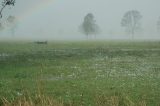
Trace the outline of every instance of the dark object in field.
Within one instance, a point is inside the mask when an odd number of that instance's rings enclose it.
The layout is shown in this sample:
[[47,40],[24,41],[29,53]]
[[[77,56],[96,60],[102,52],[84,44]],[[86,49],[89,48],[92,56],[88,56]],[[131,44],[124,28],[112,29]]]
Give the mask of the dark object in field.
[[48,42],[46,41],[37,41],[33,43],[40,44],[48,44]]

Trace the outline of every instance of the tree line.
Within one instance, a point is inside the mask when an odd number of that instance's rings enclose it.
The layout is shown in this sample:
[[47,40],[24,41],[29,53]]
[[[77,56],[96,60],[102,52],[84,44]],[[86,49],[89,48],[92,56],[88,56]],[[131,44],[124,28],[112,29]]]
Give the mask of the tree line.
[[[141,25],[140,23],[142,16],[139,11],[135,10],[131,10],[131,11],[126,12],[122,18],[121,22],[121,26],[124,27],[125,27],[125,31],[131,35],[132,35],[132,39],[133,39],[135,34],[139,29],[140,31]],[[81,32],[87,36],[88,39],[88,36],[92,36],[92,35],[96,36],[96,34],[98,34],[100,30],[98,29],[100,29],[98,25],[97,26],[96,22],[94,18],[94,15],[92,13],[88,13],[84,18],[84,20],[81,26]],[[160,26],[160,22],[159,20],[159,24]]]
[[[125,32],[129,34],[129,36],[130,34],[133,40],[134,38],[135,33],[139,31],[140,29],[141,31],[141,22],[142,16],[140,12],[136,10],[129,10],[131,11],[127,11],[122,18],[121,22],[121,26],[125,28]],[[87,38],[91,38],[89,37],[94,36],[96,39],[96,35],[100,33],[100,28],[96,23],[96,21],[94,15],[91,13],[89,13],[84,17],[83,22],[80,26],[80,31],[84,34],[85,34]],[[9,16],[7,19],[8,25],[10,25],[11,29],[10,27],[12,35],[14,35],[16,26],[16,21],[17,21],[15,16]],[[2,5],[1,9],[0,10],[0,17],[1,19],[3,15],[2,14],[4,9],[8,6],[14,6],[15,4],[15,0],[3,0],[1,5]],[[160,16],[157,22],[157,28],[160,33]],[[4,27],[0,21],[0,30],[3,30],[4,28]]]
[[[127,11],[123,16],[121,20],[121,26],[125,28],[125,32],[130,35],[131,35],[131,38],[134,39],[134,35],[139,31],[142,29],[141,26],[141,22],[142,16],[140,12],[136,10],[129,10],[131,11]],[[88,13],[84,18],[84,20],[80,28],[81,32],[87,36],[88,39],[90,35],[91,36],[95,36],[100,32],[100,28],[99,27],[96,23],[96,19],[95,21],[94,16],[92,13]],[[157,29],[160,33],[160,16],[157,22]]]

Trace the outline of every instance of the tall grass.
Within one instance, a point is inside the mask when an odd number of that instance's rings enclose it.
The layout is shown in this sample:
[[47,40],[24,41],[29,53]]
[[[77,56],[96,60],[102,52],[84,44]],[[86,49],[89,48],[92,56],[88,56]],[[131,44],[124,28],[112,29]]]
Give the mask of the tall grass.
[[19,97],[13,101],[9,101],[5,98],[0,99],[2,100],[2,106],[64,106],[63,103],[58,102],[54,99],[50,97],[48,97],[44,95],[38,95],[40,94],[33,96],[35,97],[29,96],[23,96]]
[[[69,103],[65,103],[62,101],[58,101],[53,98],[49,97],[45,95],[39,94],[38,94],[34,96],[30,95],[24,95],[17,98],[13,101],[9,101],[5,98],[1,98],[2,102],[2,106],[86,106],[82,104],[84,103],[83,102],[79,104],[74,103],[74,101],[73,101]],[[135,103],[127,97],[113,96],[108,97],[103,95],[104,96],[98,96],[95,100],[95,106],[147,106],[146,102],[144,100],[137,103]]]

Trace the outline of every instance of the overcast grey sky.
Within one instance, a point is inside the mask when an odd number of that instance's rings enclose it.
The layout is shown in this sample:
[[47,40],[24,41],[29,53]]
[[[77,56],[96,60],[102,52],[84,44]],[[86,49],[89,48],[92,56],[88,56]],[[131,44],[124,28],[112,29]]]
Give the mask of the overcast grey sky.
[[[85,38],[85,36],[78,31],[78,27],[82,22],[85,15],[90,12],[94,14],[96,20],[101,29],[101,33],[102,34],[98,35],[100,39],[105,37],[106,39],[113,38],[122,38],[127,37],[129,36],[124,33],[124,30],[120,25],[121,20],[125,12],[129,10],[138,10],[141,14],[143,16],[142,21],[142,26],[143,30],[141,34],[136,36],[140,37],[151,38],[155,38],[159,37],[156,30],[156,23],[160,14],[160,0],[16,0],[16,4],[15,7],[11,8],[5,10],[3,14],[5,14],[3,18],[7,17],[9,15],[13,15],[17,17],[19,17],[19,21],[18,26],[16,32],[16,36],[23,38],[31,38],[29,37],[38,38],[44,38],[44,39],[48,38],[57,39],[65,38],[71,39],[69,38],[76,39]],[[1,33],[1,37],[9,36],[9,31],[4,31],[6,32]]]

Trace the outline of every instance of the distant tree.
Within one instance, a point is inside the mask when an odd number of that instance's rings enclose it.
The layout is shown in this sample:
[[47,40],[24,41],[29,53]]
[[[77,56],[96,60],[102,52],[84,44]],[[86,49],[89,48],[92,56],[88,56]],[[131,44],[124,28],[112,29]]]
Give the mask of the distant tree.
[[157,30],[160,34],[160,18],[159,16],[157,23]]
[[88,13],[84,18],[84,20],[81,26],[80,27],[80,28],[83,34],[84,33],[87,37],[88,39],[89,37],[89,35],[94,35],[95,36],[99,33],[99,29],[98,25],[97,25],[95,20],[94,19],[94,15],[92,13]]
[[141,21],[142,16],[139,11],[135,10],[131,10],[131,11],[126,12],[123,17],[121,22],[121,26],[126,28],[126,32],[127,32],[132,35],[132,39],[134,39],[135,32],[136,32],[141,28],[140,23],[140,19]]
[[5,7],[10,6],[14,6],[15,2],[15,0],[3,0],[2,2],[2,6],[0,10],[0,18],[2,18],[2,13]]
[[0,22],[0,30],[1,32],[4,28],[4,27]]
[[9,16],[7,19],[8,26],[10,29],[12,36],[16,35],[15,34],[15,30],[17,26],[17,20],[15,16]]
[[0,23],[0,36],[3,30],[4,30],[4,25],[3,27],[2,23]]

